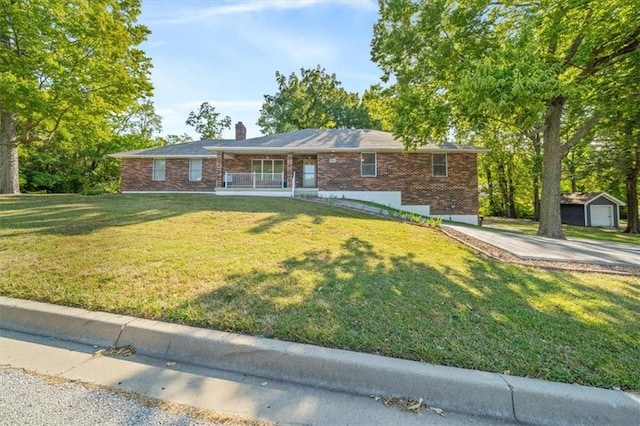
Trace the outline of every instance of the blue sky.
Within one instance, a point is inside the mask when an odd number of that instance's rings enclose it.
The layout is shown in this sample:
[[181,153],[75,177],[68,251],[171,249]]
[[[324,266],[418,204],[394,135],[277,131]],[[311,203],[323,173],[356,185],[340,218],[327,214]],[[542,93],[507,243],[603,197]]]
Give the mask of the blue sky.
[[[290,0],[286,1],[266,0],[231,1],[209,0],[143,0],[139,22],[147,26],[152,32],[142,47],[153,60],[152,81],[155,87],[154,98],[156,113],[163,117],[163,134],[178,134],[187,133],[196,138],[195,130],[184,123],[190,111],[196,110],[202,102],[207,101],[223,116],[229,115],[233,122],[241,121],[247,126],[247,138],[261,135],[257,122],[264,94],[275,94],[278,88],[275,79],[276,70],[288,75],[303,68],[313,68],[320,64],[329,73],[334,73],[347,91],[363,93],[371,84],[378,83],[381,73],[370,59],[370,45],[374,23],[378,17],[377,1],[371,0]],[[223,137],[234,138],[233,125],[231,130],[224,133]]]

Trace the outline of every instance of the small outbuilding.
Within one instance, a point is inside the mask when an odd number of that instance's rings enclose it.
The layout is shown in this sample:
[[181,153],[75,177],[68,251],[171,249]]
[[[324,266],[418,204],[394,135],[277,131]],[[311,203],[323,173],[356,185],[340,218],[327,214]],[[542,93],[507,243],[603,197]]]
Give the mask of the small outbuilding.
[[578,192],[576,193],[567,193],[561,194],[561,219],[563,224],[596,227],[618,227],[620,220],[620,207],[627,205],[606,192]]

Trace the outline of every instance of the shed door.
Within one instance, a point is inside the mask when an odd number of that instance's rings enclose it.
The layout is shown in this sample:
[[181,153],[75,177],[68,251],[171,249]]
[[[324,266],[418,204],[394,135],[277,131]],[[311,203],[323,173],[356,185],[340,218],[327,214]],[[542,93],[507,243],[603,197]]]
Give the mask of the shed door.
[[613,206],[609,205],[590,205],[591,219],[591,226],[606,227],[614,227]]

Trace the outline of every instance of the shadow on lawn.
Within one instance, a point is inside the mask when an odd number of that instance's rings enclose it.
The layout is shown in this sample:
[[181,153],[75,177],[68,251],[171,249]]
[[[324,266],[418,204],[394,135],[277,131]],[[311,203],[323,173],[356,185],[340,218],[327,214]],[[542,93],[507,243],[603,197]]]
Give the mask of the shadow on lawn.
[[245,197],[223,197],[183,194],[177,195],[157,194],[141,195],[104,194],[97,196],[86,196],[74,194],[62,195],[29,195],[6,197],[0,197],[0,232],[7,236],[30,234],[79,235],[91,233],[105,228],[126,226],[176,217],[192,213],[209,211],[232,215],[236,213],[272,213],[269,217],[257,220],[257,225],[251,229],[251,233],[262,233],[301,214],[313,215],[315,224],[322,224],[324,216],[363,217],[362,214],[298,200]]
[[13,230],[12,234],[4,232],[3,236],[22,235],[31,233],[42,234],[71,235],[87,234],[110,226],[122,226],[162,219],[184,213],[184,208],[175,209],[172,201],[168,197],[145,198],[143,203],[133,197],[128,197],[117,195],[85,196],[74,194],[64,195],[29,195],[0,198],[0,231]]
[[299,256],[286,259],[277,271],[255,271],[227,276],[225,286],[177,307],[171,316],[187,311],[204,313],[192,325],[411,359],[446,365],[498,372],[509,370],[512,374],[581,384],[640,389],[640,378],[629,375],[627,371],[640,371],[640,359],[637,355],[637,343],[640,339],[639,319],[640,298],[636,292],[621,295],[606,289],[583,285],[578,278],[566,273],[537,274],[535,270],[476,259],[471,261],[469,274],[451,270],[440,270],[418,261],[412,252],[384,257],[373,244],[354,236],[344,241],[342,252],[336,256],[325,250],[310,250]]

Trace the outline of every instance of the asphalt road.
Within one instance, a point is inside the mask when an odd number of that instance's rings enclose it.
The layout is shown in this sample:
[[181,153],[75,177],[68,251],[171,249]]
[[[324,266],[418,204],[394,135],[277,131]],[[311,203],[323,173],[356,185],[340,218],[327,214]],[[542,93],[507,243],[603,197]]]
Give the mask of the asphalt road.
[[104,425],[160,425],[183,426],[210,426],[224,424],[219,422],[210,422],[180,411],[177,407],[170,412],[160,408],[144,404],[143,400],[133,395],[113,392],[105,389],[83,385],[75,382],[27,373],[21,370],[2,367],[0,371],[0,425],[47,425],[83,426]]

